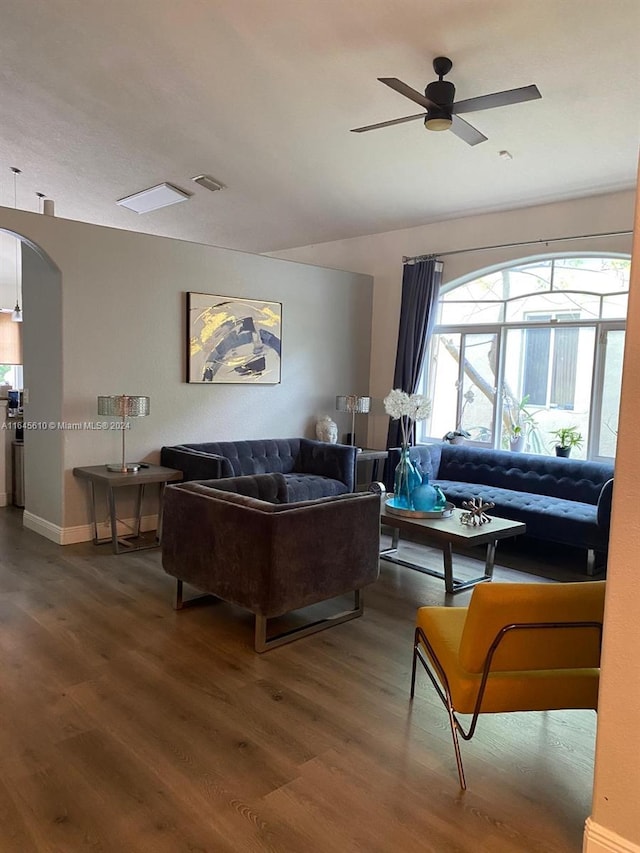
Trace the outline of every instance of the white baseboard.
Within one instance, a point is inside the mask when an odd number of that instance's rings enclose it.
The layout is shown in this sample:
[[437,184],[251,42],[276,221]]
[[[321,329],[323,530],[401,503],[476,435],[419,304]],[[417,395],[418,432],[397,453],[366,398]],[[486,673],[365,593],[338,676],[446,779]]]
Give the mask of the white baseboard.
[[62,536],[63,528],[31,513],[24,509],[23,516],[23,526],[28,529],[58,544],[62,544]]
[[587,818],[585,826],[585,831],[583,847],[583,853],[640,853],[640,846],[624,838],[602,826],[594,822],[591,818]]
[[[64,528],[37,516],[25,510],[23,514],[23,526],[60,545],[66,545],[93,541],[93,528],[91,524],[87,524]],[[155,530],[157,526],[157,515],[142,516],[141,525],[141,531]],[[130,534],[134,519],[126,519],[118,524],[118,535]],[[98,524],[98,537],[107,539],[111,536],[110,525],[106,522]]]

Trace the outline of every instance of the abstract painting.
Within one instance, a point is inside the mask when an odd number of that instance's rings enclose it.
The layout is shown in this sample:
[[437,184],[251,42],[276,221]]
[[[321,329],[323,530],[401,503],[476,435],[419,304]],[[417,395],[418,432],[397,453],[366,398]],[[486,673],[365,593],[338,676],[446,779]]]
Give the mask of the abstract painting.
[[280,382],[281,370],[281,335],[282,303],[190,292],[187,295],[188,336],[188,383],[211,383],[276,384]]

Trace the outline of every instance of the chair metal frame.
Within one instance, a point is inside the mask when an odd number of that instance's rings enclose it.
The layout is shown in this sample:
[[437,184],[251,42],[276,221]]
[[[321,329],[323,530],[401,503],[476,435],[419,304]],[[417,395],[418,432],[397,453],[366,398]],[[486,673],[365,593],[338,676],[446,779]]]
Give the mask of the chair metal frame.
[[[458,734],[468,742],[474,735],[479,717],[482,712],[481,706],[491,669],[492,660],[502,640],[512,631],[522,630],[592,628],[599,632],[599,647],[602,643],[602,623],[597,621],[571,621],[565,622],[514,623],[503,626],[497,633],[488,650],[483,666],[478,693],[468,729],[464,728],[458,717],[453,704],[452,695],[447,675],[423,629],[419,626],[415,628],[410,698],[413,702],[415,692],[416,664],[419,659],[448,713],[461,790],[467,790],[459,743]],[[429,659],[423,653],[421,646],[426,649]],[[436,670],[440,684],[431,668]]]
[[[254,613],[254,648],[256,652],[261,653],[323,630],[359,617],[364,614],[364,589],[360,588],[352,591],[353,599],[353,607],[269,636],[269,617],[259,613]],[[206,592],[197,594],[185,599],[183,595],[183,580],[176,579],[173,607],[178,611],[200,605],[223,600],[211,593]]]

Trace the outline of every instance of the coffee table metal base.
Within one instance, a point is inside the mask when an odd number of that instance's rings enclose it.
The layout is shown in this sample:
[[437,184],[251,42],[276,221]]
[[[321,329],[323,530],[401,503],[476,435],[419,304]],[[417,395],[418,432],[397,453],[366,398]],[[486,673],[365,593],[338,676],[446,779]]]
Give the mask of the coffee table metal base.
[[[381,558],[389,560],[444,580],[447,594],[454,594],[492,579],[497,541],[503,539],[527,533],[525,524],[493,516],[490,523],[475,527],[461,524],[461,510],[453,508],[452,515],[438,519],[405,517],[388,512],[386,505],[381,503],[381,524],[393,529],[392,547],[381,552]],[[395,555],[401,533],[405,534],[414,541],[437,548],[443,552],[444,571],[442,572],[402,559]],[[484,574],[476,578],[466,579],[455,578],[453,574],[453,547],[465,548],[487,545]]]
[[453,551],[451,542],[442,543],[438,546],[442,552],[444,571],[440,571],[397,557],[399,537],[399,530],[393,530],[392,545],[389,549],[385,549],[380,552],[380,558],[445,581],[445,589],[447,593],[454,594],[473,587],[480,583],[492,580],[493,574],[497,541],[487,542],[487,547],[484,574],[478,577],[467,579],[456,578],[453,573]]

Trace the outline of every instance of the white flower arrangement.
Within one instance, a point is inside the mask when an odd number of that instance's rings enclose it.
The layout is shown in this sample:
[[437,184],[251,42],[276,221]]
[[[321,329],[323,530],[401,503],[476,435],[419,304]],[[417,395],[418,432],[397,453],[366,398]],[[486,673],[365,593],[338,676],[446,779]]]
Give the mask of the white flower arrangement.
[[431,412],[431,403],[423,394],[409,394],[400,389],[393,389],[384,400],[385,412],[394,420],[400,420],[403,448],[408,446],[413,422],[427,418]]

